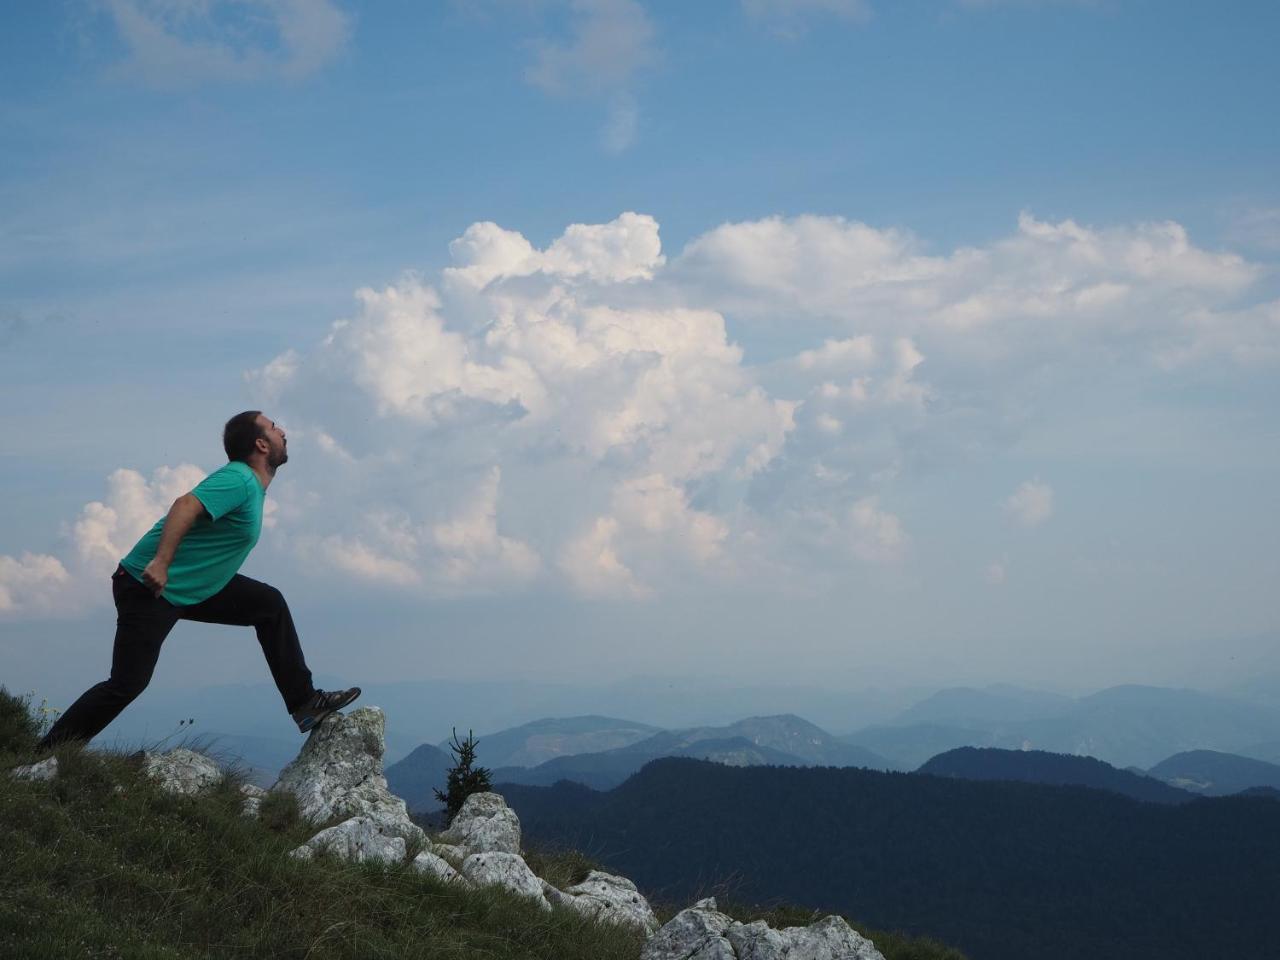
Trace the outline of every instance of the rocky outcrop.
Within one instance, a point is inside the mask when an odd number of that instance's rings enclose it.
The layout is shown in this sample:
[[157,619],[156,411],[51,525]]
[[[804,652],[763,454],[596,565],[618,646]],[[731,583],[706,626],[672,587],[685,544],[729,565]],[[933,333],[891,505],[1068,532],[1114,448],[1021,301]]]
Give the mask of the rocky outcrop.
[[162,754],[143,753],[142,758],[143,768],[147,775],[164,789],[174,794],[194,795],[215,787],[222,781],[224,774],[215,761],[204,755],[186,748],[177,748]]
[[502,852],[483,852],[470,855],[463,863],[462,874],[466,879],[479,886],[498,886],[533,901],[541,908],[549,911],[551,907],[543,892],[544,883],[528,866],[519,854]]
[[832,915],[805,927],[790,927],[775,931],[762,920],[743,925],[718,910],[714,898],[708,898],[681,912],[646,942],[640,960],[885,960],[872,942],[854,931],[842,918]]
[[661,926],[648,902],[629,879],[593,870],[585,880],[562,891],[544,881],[544,895],[550,903],[567,907],[597,920],[634,926],[646,934],[653,934]]
[[383,758],[385,751],[385,716],[378,707],[363,707],[345,715],[336,713],[325,719],[309,736],[297,758],[284,769],[272,789],[290,792],[297,798],[301,814],[308,820],[318,823],[338,818],[362,817],[376,822],[382,831],[416,844],[426,843],[425,833],[411,821],[404,801],[389,792],[383,772]]
[[291,852],[291,856],[301,859],[310,859],[320,852],[326,852],[342,858],[359,862],[372,861],[391,864],[403,862],[406,856],[406,844],[404,838],[386,831],[383,824],[369,817],[357,816],[321,831],[304,844]]
[[303,813],[315,821],[350,812],[350,819],[319,833],[293,854],[306,859],[321,851],[348,859],[403,863],[408,839],[423,847],[409,865],[411,869],[447,882],[479,887],[496,886],[528,900],[544,911],[557,907],[573,910],[596,921],[629,926],[647,935],[641,960],[884,960],[879,951],[838,916],[830,916],[808,926],[774,930],[761,920],[744,924],[719,911],[713,897],[697,902],[662,927],[646,899],[629,879],[594,870],[581,882],[562,890],[537,876],[522,857],[520,820],[499,794],[489,792],[470,795],[448,829],[432,845],[408,819],[403,801],[388,793],[382,773],[384,719],[377,708],[363,708],[347,716],[333,715],[312,734],[298,759],[286,769],[274,789],[287,789],[298,797]]
[[734,922],[728,915],[718,912],[715,898],[706,898],[678,914],[645,943],[640,960],[735,960],[731,944],[724,935]]
[[58,758],[50,757],[37,763],[15,767],[10,772],[11,777],[18,780],[41,781],[46,781],[54,779],[58,772]]
[[521,830],[519,821],[514,812],[508,808],[501,795],[490,792],[469,795],[446,831],[440,835],[440,840],[447,844],[459,846],[469,854],[492,852],[519,854],[521,850]]

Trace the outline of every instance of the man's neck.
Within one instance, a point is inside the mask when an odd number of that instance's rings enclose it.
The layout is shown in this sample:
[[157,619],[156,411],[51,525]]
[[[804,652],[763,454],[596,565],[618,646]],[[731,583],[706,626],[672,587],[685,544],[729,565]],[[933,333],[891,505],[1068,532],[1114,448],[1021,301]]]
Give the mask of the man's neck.
[[276,470],[267,463],[264,458],[252,458],[245,462],[253,471],[258,478],[265,493],[275,475]]

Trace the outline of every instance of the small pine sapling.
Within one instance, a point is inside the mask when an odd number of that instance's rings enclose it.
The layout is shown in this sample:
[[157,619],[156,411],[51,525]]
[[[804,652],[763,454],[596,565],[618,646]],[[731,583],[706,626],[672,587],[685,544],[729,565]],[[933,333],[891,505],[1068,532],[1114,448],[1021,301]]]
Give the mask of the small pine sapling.
[[450,748],[455,757],[455,765],[448,771],[446,791],[434,790],[436,798],[446,805],[447,822],[451,823],[462,807],[467,797],[475,793],[487,792],[491,789],[490,772],[487,768],[474,766],[477,742],[471,729],[465,741],[459,741],[455,727]]

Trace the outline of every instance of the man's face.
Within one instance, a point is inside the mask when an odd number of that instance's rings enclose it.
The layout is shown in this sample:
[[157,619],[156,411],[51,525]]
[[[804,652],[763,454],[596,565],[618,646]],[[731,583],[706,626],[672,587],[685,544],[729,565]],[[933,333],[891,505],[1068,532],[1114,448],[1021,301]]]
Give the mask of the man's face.
[[259,427],[268,446],[267,457],[267,465],[274,469],[287,462],[288,458],[286,432],[272,420],[264,415],[260,414],[257,421]]

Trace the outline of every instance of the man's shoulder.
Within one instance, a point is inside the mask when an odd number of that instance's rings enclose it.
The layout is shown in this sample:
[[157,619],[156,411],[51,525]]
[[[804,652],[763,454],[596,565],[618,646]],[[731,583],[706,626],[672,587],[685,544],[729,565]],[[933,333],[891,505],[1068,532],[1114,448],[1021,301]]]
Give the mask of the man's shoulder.
[[246,484],[255,479],[252,468],[240,461],[228,461],[227,463],[211,472],[206,476],[205,481],[238,481]]

